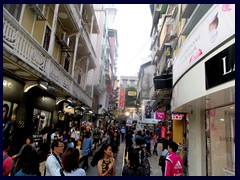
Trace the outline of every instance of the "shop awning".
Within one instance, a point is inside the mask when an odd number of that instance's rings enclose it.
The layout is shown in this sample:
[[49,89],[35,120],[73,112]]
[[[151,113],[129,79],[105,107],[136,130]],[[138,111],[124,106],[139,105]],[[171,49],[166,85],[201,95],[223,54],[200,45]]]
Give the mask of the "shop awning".
[[162,75],[154,77],[153,79],[155,90],[161,89],[172,88],[172,74],[168,74],[170,75]]

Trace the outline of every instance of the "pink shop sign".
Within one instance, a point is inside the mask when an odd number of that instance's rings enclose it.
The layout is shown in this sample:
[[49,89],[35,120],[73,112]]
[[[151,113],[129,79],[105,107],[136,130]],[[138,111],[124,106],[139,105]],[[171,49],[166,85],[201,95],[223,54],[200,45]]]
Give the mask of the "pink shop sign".
[[156,110],[156,119],[164,120],[165,118],[165,111],[163,110]]

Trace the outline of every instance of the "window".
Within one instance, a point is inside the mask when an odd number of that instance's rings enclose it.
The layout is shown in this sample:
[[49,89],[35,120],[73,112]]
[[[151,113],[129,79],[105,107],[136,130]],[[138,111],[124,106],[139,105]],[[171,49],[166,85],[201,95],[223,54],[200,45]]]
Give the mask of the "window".
[[128,80],[127,79],[123,79],[122,81],[123,85],[127,85]]
[[135,80],[130,80],[130,85],[135,85]]
[[206,111],[206,123],[207,153],[208,151],[207,158],[207,170],[208,176],[222,176],[226,175],[226,172],[230,172],[235,173],[235,104],[223,107]]
[[81,83],[81,76],[80,71],[78,74],[77,81],[80,86]]
[[51,35],[51,31],[49,27],[47,26],[46,28],[44,40],[43,47],[46,51],[48,51],[50,40]]
[[19,21],[22,8],[22,4],[5,4],[3,5],[6,10],[18,21]]
[[70,61],[70,57],[67,55],[65,58],[64,64],[64,68],[68,73],[69,69]]

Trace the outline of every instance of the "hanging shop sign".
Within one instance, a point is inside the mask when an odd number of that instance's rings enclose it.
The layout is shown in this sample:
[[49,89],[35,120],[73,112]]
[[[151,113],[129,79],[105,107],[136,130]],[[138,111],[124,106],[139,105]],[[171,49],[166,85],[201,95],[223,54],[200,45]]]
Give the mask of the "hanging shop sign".
[[185,114],[186,116],[186,113],[172,112],[172,120],[183,120],[184,116]]
[[136,96],[137,94],[137,92],[135,91],[128,91],[128,96]]
[[120,88],[120,92],[119,103],[119,108],[124,108],[125,106],[125,89],[124,88]]
[[156,115],[156,119],[160,120],[164,120],[165,118],[165,111],[163,110],[157,110],[155,111]]

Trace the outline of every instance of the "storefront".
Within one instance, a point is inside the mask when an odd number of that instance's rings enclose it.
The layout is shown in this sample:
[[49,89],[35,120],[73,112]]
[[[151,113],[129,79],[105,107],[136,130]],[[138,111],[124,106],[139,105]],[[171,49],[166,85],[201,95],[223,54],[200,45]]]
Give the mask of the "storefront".
[[24,87],[24,83],[19,81],[16,79],[12,77],[5,74],[4,73],[3,80],[3,105],[6,104],[8,105],[9,109],[7,116],[7,117],[15,122],[17,127],[15,132],[16,140],[15,144],[16,152],[21,148],[21,144],[25,142],[24,130],[25,126],[25,117],[23,113],[20,113],[26,110],[25,109],[22,104],[23,104],[23,95],[24,95],[23,91]]
[[[188,140],[187,152],[188,156],[188,175],[193,176],[214,176],[235,175],[235,20],[235,6],[231,4],[227,10],[220,4],[212,7],[201,20],[190,34],[179,51],[173,66],[173,92],[171,105],[172,111],[188,113],[188,128],[186,136]],[[214,33],[208,33],[212,27],[212,22],[217,22]]]

